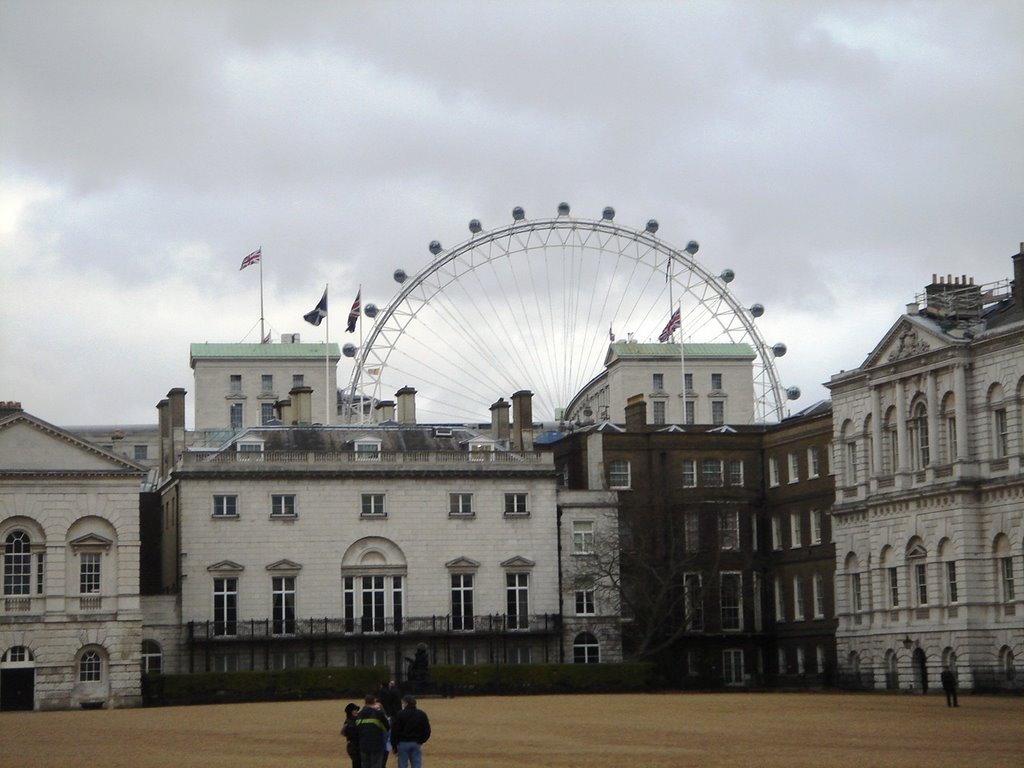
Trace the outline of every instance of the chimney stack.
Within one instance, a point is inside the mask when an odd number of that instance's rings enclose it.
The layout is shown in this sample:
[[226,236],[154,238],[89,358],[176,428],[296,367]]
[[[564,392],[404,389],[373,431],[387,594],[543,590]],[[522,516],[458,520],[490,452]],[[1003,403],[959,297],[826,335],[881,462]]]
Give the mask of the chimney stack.
[[292,400],[288,398],[274,402],[274,409],[281,424],[288,426],[292,425]]
[[1024,310],[1024,242],[1020,242],[1020,252],[1013,255],[1014,273],[1013,292],[1014,306],[1019,310]]
[[396,395],[397,403],[397,420],[399,424],[416,424],[416,410],[415,401],[416,389],[406,386],[397,391]]
[[22,403],[15,401],[4,401],[0,403],[0,417],[8,416],[17,413],[23,412]]
[[533,393],[527,390],[520,390],[512,395],[513,415],[512,434],[511,439],[512,443],[511,447],[512,451],[529,452],[534,450],[533,437],[532,406],[532,399]]
[[375,406],[376,415],[375,422],[378,423],[391,422],[395,421],[395,402],[391,401],[381,400]]
[[169,400],[165,398],[158,402],[157,406],[158,414],[159,449],[159,460],[160,474],[161,478],[166,477],[169,472],[172,462],[171,457],[173,454],[171,450],[169,407]]
[[312,396],[313,388],[306,386],[301,386],[297,387],[293,387],[289,392],[292,403],[292,412],[294,419],[294,424],[299,425],[308,425],[312,423],[312,417],[311,413],[312,405]]
[[491,427],[492,437],[506,447],[509,445],[510,433],[509,415],[510,403],[504,400],[504,398],[500,398],[490,407],[491,415]]
[[643,431],[647,425],[647,403],[642,394],[637,394],[628,398],[625,408],[625,424],[627,432]]

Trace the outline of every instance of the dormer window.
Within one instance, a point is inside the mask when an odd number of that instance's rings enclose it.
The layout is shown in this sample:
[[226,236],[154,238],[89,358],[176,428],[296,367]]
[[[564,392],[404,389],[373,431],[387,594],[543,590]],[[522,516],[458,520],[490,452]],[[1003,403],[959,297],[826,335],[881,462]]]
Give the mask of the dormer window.
[[354,449],[357,461],[379,461],[381,445],[378,441],[361,440],[354,443]]

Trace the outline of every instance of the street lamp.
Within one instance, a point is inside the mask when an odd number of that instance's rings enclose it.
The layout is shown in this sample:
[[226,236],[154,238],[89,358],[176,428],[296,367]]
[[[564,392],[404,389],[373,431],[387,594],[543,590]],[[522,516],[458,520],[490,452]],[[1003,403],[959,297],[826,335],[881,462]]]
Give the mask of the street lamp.
[[913,641],[909,637],[909,635],[906,635],[902,642],[904,648],[908,650],[913,647]]

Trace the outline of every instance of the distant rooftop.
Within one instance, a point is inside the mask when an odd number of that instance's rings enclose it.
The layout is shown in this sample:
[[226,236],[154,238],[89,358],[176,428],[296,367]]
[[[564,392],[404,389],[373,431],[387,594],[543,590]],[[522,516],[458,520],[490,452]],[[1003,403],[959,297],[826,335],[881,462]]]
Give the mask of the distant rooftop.
[[190,358],[193,368],[196,360],[205,359],[222,359],[227,358],[264,359],[307,358],[341,357],[337,343],[325,344],[321,343],[193,343],[190,346]]
[[[621,358],[642,358],[665,357],[679,358],[680,354],[680,343],[651,343],[613,342],[609,347],[606,362],[614,357]],[[684,343],[681,350],[686,358],[744,358],[753,359],[756,355],[749,344],[723,343]]]

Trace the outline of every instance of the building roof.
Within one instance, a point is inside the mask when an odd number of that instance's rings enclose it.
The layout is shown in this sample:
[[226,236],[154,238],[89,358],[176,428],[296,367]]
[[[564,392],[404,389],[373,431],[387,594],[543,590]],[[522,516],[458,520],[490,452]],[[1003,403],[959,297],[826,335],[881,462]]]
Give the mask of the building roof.
[[[649,343],[615,342],[609,345],[605,364],[617,359],[632,359],[669,358],[676,359],[680,357],[680,343]],[[750,345],[741,343],[684,343],[682,353],[687,359],[706,358],[728,358],[755,359],[755,353]]]
[[310,343],[271,344],[249,343],[191,343],[190,348],[190,365],[194,368],[197,360],[232,359],[251,359],[255,360],[304,358],[309,359],[322,359],[327,356],[331,358],[341,358],[338,344]]

